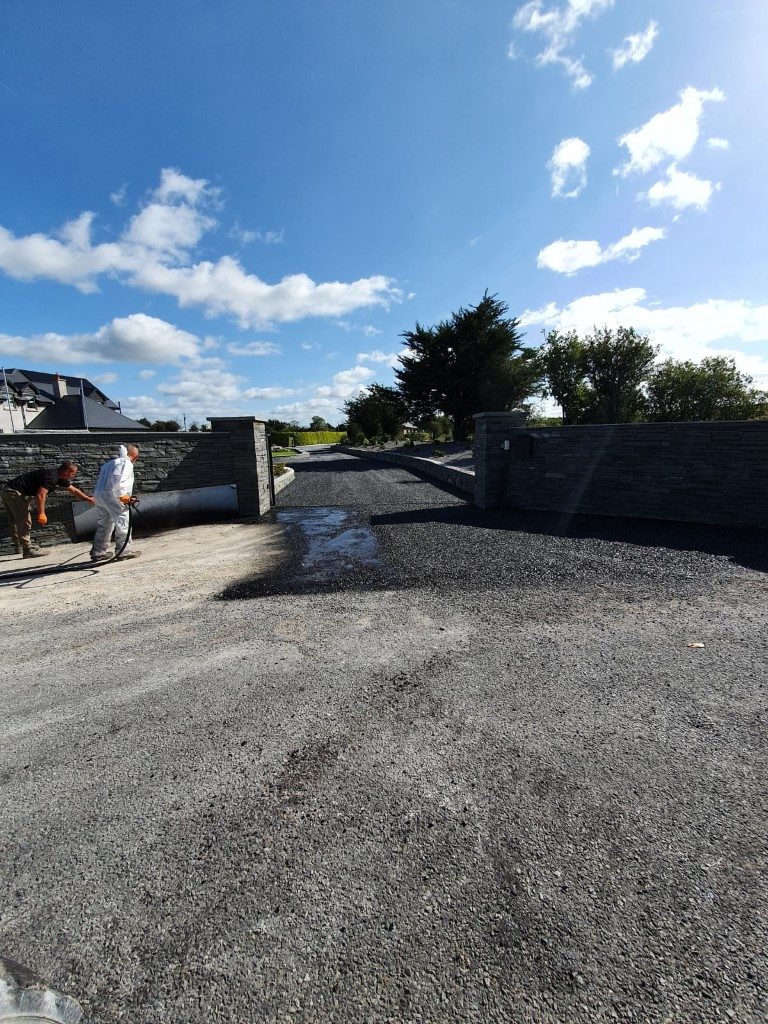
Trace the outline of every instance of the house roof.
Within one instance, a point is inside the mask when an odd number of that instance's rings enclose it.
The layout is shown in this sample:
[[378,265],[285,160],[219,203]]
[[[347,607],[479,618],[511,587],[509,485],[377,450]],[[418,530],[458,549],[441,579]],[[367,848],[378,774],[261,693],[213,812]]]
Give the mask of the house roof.
[[[25,400],[34,398],[39,405],[51,405],[59,398],[55,383],[56,374],[17,368],[12,368],[5,371],[9,388],[18,398]],[[59,374],[60,379],[65,383],[67,394],[79,396],[82,382],[83,392],[87,398],[104,405],[116,411],[119,405],[110,399],[88,379],[67,375]]]
[[47,406],[27,425],[26,430],[86,430],[94,431],[103,430],[147,430],[146,426],[121,414],[110,407],[86,397],[81,399],[80,395],[68,395],[59,399],[52,405]]

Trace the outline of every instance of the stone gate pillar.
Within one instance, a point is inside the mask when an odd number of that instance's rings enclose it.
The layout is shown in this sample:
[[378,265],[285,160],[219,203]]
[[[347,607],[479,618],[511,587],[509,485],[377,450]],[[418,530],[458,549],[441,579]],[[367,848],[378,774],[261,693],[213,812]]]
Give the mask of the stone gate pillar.
[[238,511],[240,516],[255,517],[265,514],[271,508],[269,465],[265,423],[252,417],[208,417],[212,433],[229,433],[226,457],[231,460],[238,499]]
[[481,508],[493,507],[503,501],[505,485],[515,438],[525,426],[528,414],[522,409],[509,412],[485,412],[474,415],[475,425],[475,504]]

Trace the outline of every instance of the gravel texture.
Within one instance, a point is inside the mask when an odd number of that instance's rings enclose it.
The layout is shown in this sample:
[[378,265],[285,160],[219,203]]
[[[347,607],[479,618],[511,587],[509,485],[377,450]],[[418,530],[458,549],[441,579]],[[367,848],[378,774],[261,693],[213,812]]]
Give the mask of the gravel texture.
[[373,1022],[762,1022],[766,1019],[765,750],[767,535],[675,525],[550,518],[474,510],[463,499],[400,468],[333,454],[302,460],[271,521],[198,527],[148,538],[138,561],[26,583],[1,578],[21,561],[0,559],[0,614],[5,628],[0,795],[2,819],[0,948],[81,1001],[88,1021],[178,1024],[264,1021]]

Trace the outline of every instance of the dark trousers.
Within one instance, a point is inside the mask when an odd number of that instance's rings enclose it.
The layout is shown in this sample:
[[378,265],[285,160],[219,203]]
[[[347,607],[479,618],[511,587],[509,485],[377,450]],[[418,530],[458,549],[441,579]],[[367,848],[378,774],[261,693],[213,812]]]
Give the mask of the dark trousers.
[[0,491],[0,497],[5,508],[9,523],[11,536],[15,544],[28,551],[31,546],[31,535],[32,521],[30,509],[31,498],[22,494],[18,491],[6,488]]

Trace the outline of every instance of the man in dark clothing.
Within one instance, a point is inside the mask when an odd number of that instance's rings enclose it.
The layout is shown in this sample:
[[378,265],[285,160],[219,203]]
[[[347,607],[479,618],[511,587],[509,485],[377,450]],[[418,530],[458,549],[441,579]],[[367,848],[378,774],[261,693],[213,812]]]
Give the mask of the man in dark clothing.
[[72,482],[78,471],[77,464],[65,459],[58,468],[47,467],[21,474],[3,485],[0,491],[0,497],[6,510],[10,527],[10,531],[17,553],[23,552],[23,558],[40,557],[43,553],[40,549],[32,544],[31,537],[32,522],[30,505],[31,499],[35,499],[37,510],[37,522],[42,526],[46,525],[45,503],[49,490],[64,489],[77,498],[94,504],[94,499],[75,487]]

